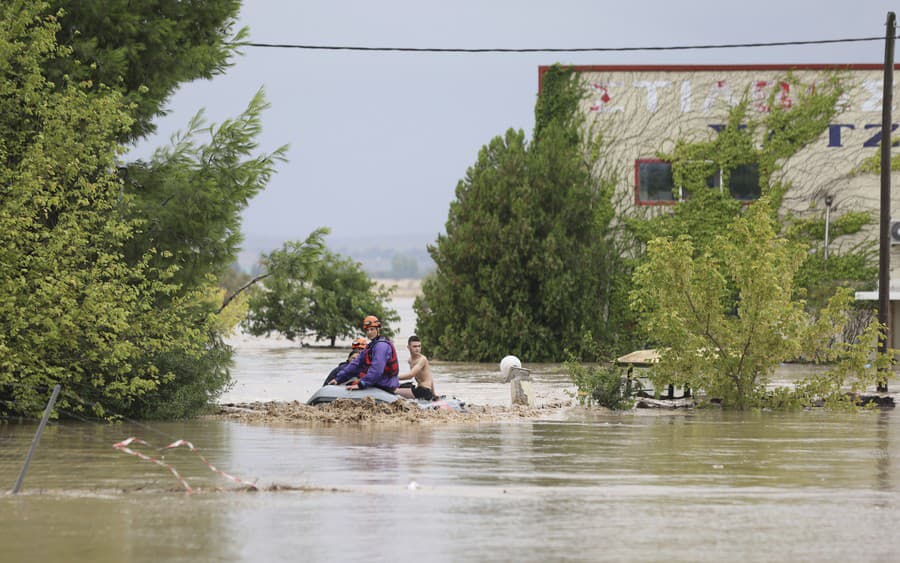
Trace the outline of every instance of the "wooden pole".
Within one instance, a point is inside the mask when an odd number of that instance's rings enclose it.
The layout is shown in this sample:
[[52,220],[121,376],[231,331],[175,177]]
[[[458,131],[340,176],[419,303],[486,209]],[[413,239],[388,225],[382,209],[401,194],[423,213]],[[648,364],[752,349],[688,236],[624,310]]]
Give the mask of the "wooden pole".
[[52,393],[44,412],[38,428],[32,442],[21,471],[13,488],[12,494],[17,494],[20,489],[30,462],[41,436],[42,432],[51,413],[60,390],[60,384],[56,384],[53,389]]
[[[888,12],[886,24],[883,96],[881,152],[881,176],[879,262],[879,296],[878,321],[886,328],[883,337],[879,341],[879,353],[887,353],[891,340],[892,331],[890,315],[890,235],[889,230],[891,203],[891,143],[893,75],[894,57],[894,39],[896,31],[896,17],[894,12]],[[876,386],[878,392],[888,392],[886,373]]]

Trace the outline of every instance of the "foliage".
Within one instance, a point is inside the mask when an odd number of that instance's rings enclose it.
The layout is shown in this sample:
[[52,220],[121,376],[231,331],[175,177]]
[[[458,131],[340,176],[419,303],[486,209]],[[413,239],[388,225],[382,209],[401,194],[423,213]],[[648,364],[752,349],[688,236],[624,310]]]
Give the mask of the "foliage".
[[199,114],[170,148],[159,150],[149,162],[122,163],[119,143],[134,141],[153,130],[151,119],[164,113],[164,102],[180,83],[223,72],[243,33],[231,34],[239,0],[212,0],[201,3],[160,0],[139,5],[121,0],[55,0],[45,3],[12,2],[3,5],[2,78],[0,149],[4,217],[11,221],[4,235],[16,239],[5,248],[6,269],[0,277],[11,297],[26,290],[39,293],[27,298],[10,297],[9,333],[0,344],[5,351],[4,378],[15,383],[15,409],[23,413],[35,409],[46,386],[61,381],[69,399],[93,406],[95,413],[149,416],[186,416],[200,411],[228,387],[231,350],[222,340],[241,304],[218,316],[214,288],[234,260],[240,243],[240,213],[267,182],[284,150],[254,156],[264,102],[260,92],[240,117],[206,129]]
[[392,290],[378,286],[362,269],[360,264],[348,258],[326,251],[312,273],[309,298],[309,308],[306,330],[313,333],[316,341],[328,339],[333,347],[337,338],[351,338],[360,334],[362,319],[368,315],[374,315],[382,321],[382,334],[389,337],[394,335],[390,324],[399,322],[399,315],[387,306]]
[[[251,155],[257,148],[256,138],[261,130],[261,113],[267,106],[260,91],[251,101],[244,113],[217,126],[205,127],[201,113],[192,120],[187,131],[173,140],[173,145],[158,149],[150,161],[133,163],[127,170],[126,187],[135,200],[131,210],[135,217],[145,220],[138,236],[129,244],[129,255],[141,255],[149,248],[159,249],[156,259],[161,267],[168,265],[177,265],[176,281],[187,291],[223,276],[236,259],[242,239],[240,231],[241,215],[252,197],[262,190],[273,174],[275,164],[283,159],[285,146],[269,154]],[[198,138],[206,135],[209,139],[202,143]]]
[[[39,414],[50,386],[62,382],[65,392],[58,407],[77,411],[90,404],[95,414],[136,412],[142,402],[173,382],[176,375],[157,360],[176,351],[185,361],[196,362],[206,353],[201,339],[196,338],[201,329],[181,323],[199,295],[187,291],[175,298],[174,267],[155,267],[156,252],[151,249],[126,261],[121,248],[133,237],[136,223],[122,215],[129,202],[115,173],[118,136],[132,124],[117,92],[93,84],[68,82],[56,86],[47,81],[41,71],[55,59],[68,56],[68,50],[56,45],[57,19],[40,15],[45,5],[15,0],[0,7],[0,183],[4,187],[0,201],[0,282],[4,298],[0,304],[0,376],[3,412]],[[152,304],[165,300],[170,306],[155,310]]]
[[595,360],[604,354],[603,348],[590,332],[583,335],[579,355],[568,349],[569,357],[564,364],[570,378],[577,388],[577,398],[580,404],[589,406],[594,404],[615,410],[626,409],[633,406],[635,396],[641,389],[638,379],[630,379],[625,371],[609,362],[588,364],[583,362],[586,357]]
[[[228,307],[223,307],[214,315],[209,319],[209,324],[215,334],[224,336],[233,334],[242,320],[246,317],[249,309],[249,293],[240,293],[229,302]],[[210,309],[218,307],[226,298],[227,290],[219,287],[210,287],[204,299]]]
[[131,128],[119,131],[120,140],[134,140],[155,131],[152,119],[165,114],[164,104],[180,84],[220,74],[230,65],[229,60],[246,34],[246,30],[232,31],[241,4],[241,0],[204,0],[198,3],[179,0],[158,0],[139,2],[127,0],[49,0],[52,14],[61,9],[60,25],[56,37],[59,44],[71,48],[74,57],[58,58],[45,61],[44,65],[51,80],[61,85],[68,79],[103,84],[121,93],[125,104],[134,121]]
[[317,341],[327,339],[333,347],[337,338],[349,338],[361,334],[361,320],[368,315],[376,315],[383,323],[382,333],[390,337],[393,333],[390,324],[399,321],[397,313],[386,306],[391,290],[379,288],[365,273],[357,262],[325,250],[321,238],[324,231],[316,231],[302,246],[292,242],[264,257],[262,261],[268,273],[263,282],[265,289],[252,295],[249,302],[249,312],[244,325],[250,334],[260,335],[278,332],[290,340],[300,339],[309,334]]
[[234,262],[229,267],[223,276],[218,279],[219,287],[228,293],[234,293],[251,280],[253,276],[244,271],[238,262]]
[[152,357],[153,364],[170,378],[152,393],[148,393],[140,397],[131,405],[114,405],[111,412],[126,413],[139,418],[174,419],[208,412],[217,399],[234,384],[228,371],[231,364],[232,350],[222,339],[222,334],[216,325],[192,331],[195,343],[203,343],[203,348],[194,352],[183,346],[179,347],[174,342],[167,352]]
[[834,342],[846,322],[851,298],[848,290],[838,291],[816,320],[804,311],[804,301],[795,298],[795,277],[805,256],[805,249],[801,244],[778,235],[770,200],[766,196],[752,205],[699,254],[690,237],[682,236],[676,239],[657,238],[648,243],[647,261],[635,271],[631,303],[640,316],[642,328],[661,345],[659,364],[649,372],[655,389],[671,383],[705,391],[709,396],[722,398],[724,406],[741,409],[762,405],[766,397],[766,386],[776,366],[782,361],[823,349],[831,350],[827,359],[838,366],[829,376],[817,379],[815,392],[835,394],[852,379],[862,382],[869,381],[866,356],[874,341],[863,341],[842,345]]
[[634,403],[634,397],[639,388],[637,382],[629,379],[622,369],[608,363],[597,365],[584,364],[574,360],[565,361],[565,366],[570,378],[576,386],[578,393],[577,397],[580,404],[589,406],[596,405],[615,410],[630,409]]
[[614,184],[600,180],[595,173],[596,146],[583,127],[577,105],[584,93],[569,71],[557,67],[544,75],[542,92],[537,104],[534,138],[529,145],[523,132],[510,130],[481,149],[477,160],[456,187],[456,199],[451,204],[445,231],[429,249],[437,270],[423,282],[423,294],[414,304],[418,318],[417,329],[437,358],[484,361],[511,354],[534,361],[564,359],[563,348],[580,345],[582,334],[589,331],[611,347],[621,319],[610,316],[610,298],[615,284],[609,266],[611,259],[607,239],[614,212],[610,202]]
[[807,396],[821,398],[830,406],[844,406],[855,401],[856,395],[881,382],[892,365],[895,351],[890,349],[884,354],[872,354],[879,340],[885,337],[884,327],[876,322],[868,323],[860,336],[849,341],[839,337],[849,320],[848,312],[855,306],[853,291],[845,288],[834,294],[827,308],[823,309],[808,333],[804,348],[817,354],[817,361],[829,365],[830,369],[822,375],[806,377],[801,383],[803,391]]

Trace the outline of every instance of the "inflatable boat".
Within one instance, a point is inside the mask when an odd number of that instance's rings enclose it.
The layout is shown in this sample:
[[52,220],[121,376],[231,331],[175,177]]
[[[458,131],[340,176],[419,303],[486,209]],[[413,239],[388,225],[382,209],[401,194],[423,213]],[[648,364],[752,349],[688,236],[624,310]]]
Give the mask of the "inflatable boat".
[[307,405],[315,405],[333,402],[338,399],[362,400],[369,397],[380,403],[391,403],[404,398],[375,387],[371,387],[363,389],[349,390],[343,385],[325,385],[316,391],[307,401]]
[[400,400],[413,402],[422,409],[465,411],[465,403],[455,398],[441,397],[432,401],[417,399],[408,399],[378,388],[370,388],[350,390],[342,385],[325,385],[316,391],[307,401],[307,405],[316,405],[329,403],[339,399],[347,399],[360,401],[370,397],[379,403],[393,403]]

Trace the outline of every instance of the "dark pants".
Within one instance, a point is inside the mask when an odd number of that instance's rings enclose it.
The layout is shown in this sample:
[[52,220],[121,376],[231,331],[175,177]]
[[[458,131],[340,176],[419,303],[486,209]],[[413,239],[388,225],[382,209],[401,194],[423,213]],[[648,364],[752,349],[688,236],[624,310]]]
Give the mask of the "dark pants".
[[427,387],[421,386],[417,386],[412,389],[413,394],[416,399],[421,399],[430,401],[434,399],[434,395],[431,389]]

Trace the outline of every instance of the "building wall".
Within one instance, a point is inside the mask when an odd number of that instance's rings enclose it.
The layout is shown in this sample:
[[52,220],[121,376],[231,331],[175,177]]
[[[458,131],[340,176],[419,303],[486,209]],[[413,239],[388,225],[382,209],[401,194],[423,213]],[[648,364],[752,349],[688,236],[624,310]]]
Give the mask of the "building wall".
[[[791,82],[810,84],[837,70],[846,82],[848,93],[841,101],[841,111],[817,140],[797,153],[784,168],[782,178],[793,186],[785,200],[785,207],[796,213],[823,215],[826,196],[833,196],[832,217],[848,210],[866,210],[874,213],[872,225],[860,235],[877,241],[880,182],[878,175],[854,173],[865,158],[879,154],[883,69],[878,65],[759,65],[755,66],[588,66],[574,67],[591,92],[581,106],[593,130],[604,138],[604,172],[616,175],[621,191],[621,205],[628,207],[645,204],[637,200],[635,162],[644,159],[657,159],[660,152],[672,152],[676,140],[701,141],[714,137],[726,121],[728,110],[746,93],[752,101],[752,112],[766,113],[770,93],[776,92],[775,102],[791,108],[799,94],[786,80],[790,70],[795,78]],[[892,251],[892,279],[900,279],[900,248],[898,244]],[[891,216],[900,219],[900,203],[892,196]],[[669,212],[669,205],[655,205],[654,213]],[[891,182],[896,186],[900,176],[895,174]],[[837,244],[853,242],[838,239]]]

